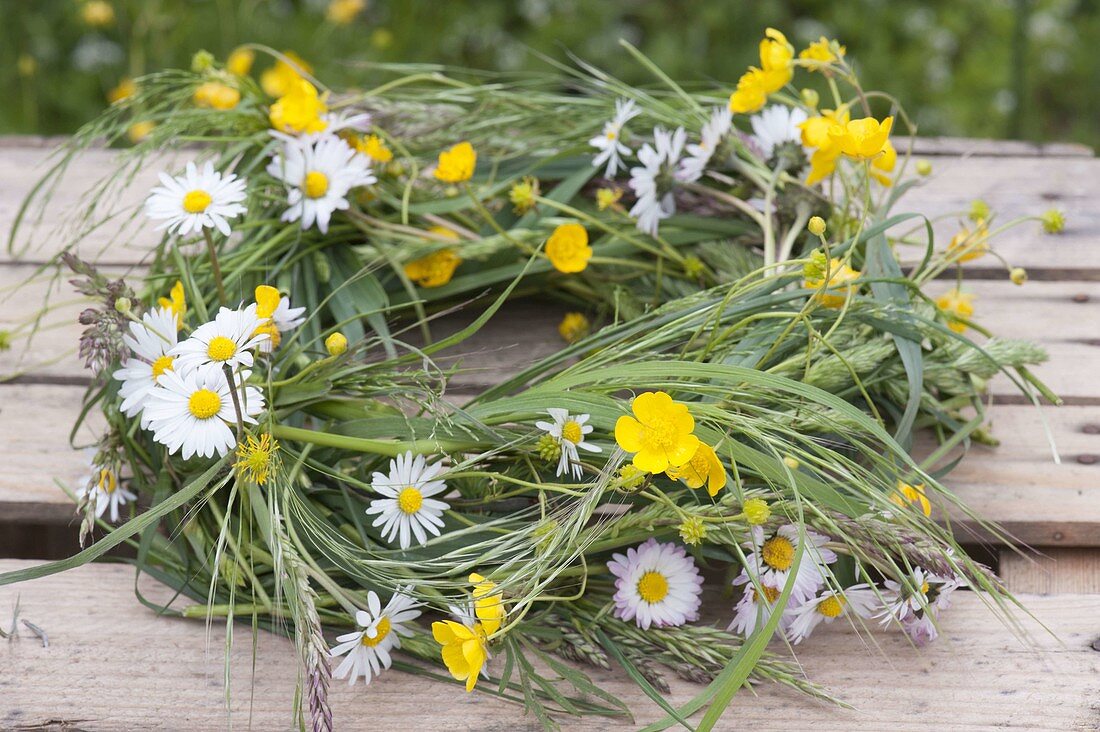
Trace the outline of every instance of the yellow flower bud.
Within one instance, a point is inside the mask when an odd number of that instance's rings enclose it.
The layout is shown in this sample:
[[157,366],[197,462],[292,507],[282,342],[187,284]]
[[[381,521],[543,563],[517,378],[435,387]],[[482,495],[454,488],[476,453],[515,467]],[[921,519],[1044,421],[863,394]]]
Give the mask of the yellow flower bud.
[[792,456],[785,456],[783,459],[784,464],[791,470],[797,470],[800,466],[800,462]]
[[813,216],[809,221],[807,227],[811,234],[820,237],[825,233],[827,227],[824,219],[819,216]]
[[758,498],[750,498],[745,501],[742,508],[746,521],[751,525],[760,525],[766,522],[770,518],[771,512],[770,506],[765,500]]
[[933,169],[931,163],[926,160],[918,160],[916,163],[916,170],[919,175],[923,176],[927,176],[931,174]]
[[1063,212],[1057,209],[1051,209],[1043,213],[1040,218],[1043,231],[1048,234],[1056,234],[1062,232],[1065,227],[1065,216]]
[[684,543],[692,546],[700,544],[705,538],[707,533],[707,529],[700,518],[696,516],[686,516],[680,525],[679,530],[680,535]]
[[348,340],[341,332],[334,332],[327,337],[324,342],[326,349],[331,356],[339,356],[346,352],[348,345]]
[[115,302],[114,306],[116,311],[122,314],[129,313],[132,307],[132,304],[129,298],[125,297],[118,297]]
[[800,91],[801,102],[811,109],[816,109],[820,101],[820,97],[817,91],[811,88],[805,88]]
[[202,73],[212,68],[215,60],[214,55],[205,50],[198,50],[193,56],[191,62],[191,68],[194,73]]
[[1010,280],[1016,285],[1021,286],[1028,280],[1028,274],[1025,268],[1019,267],[1011,268],[1010,275]]
[[991,210],[988,204],[983,200],[979,199],[975,199],[971,204],[969,215],[970,219],[975,222],[980,222],[988,220],[991,214]]

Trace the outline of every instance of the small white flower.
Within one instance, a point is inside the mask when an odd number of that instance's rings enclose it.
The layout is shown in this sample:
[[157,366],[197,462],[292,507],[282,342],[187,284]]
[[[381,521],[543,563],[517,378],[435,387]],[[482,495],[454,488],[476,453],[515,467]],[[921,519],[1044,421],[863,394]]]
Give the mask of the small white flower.
[[730,131],[732,124],[732,114],[727,105],[714,108],[709,119],[704,125],[701,131],[701,143],[687,145],[687,157],[681,162],[677,175],[678,180],[689,182],[698,180],[702,175],[711,158],[723,139]]
[[[747,637],[768,623],[776,609],[775,604],[781,593],[781,589],[762,582],[760,584],[760,591],[750,583],[748,575],[744,571],[734,580],[733,585],[746,585],[743,595],[734,608],[734,617],[727,629]],[[790,598],[784,616],[793,608]]]
[[174,347],[169,354],[175,357],[175,370],[183,372],[189,372],[197,369],[204,372],[211,370],[221,372],[226,364],[235,370],[239,367],[252,367],[254,360],[251,350],[270,337],[265,333],[256,333],[266,321],[256,316],[256,305],[252,304],[242,310],[234,310],[222,307],[213,321],[207,322],[194,330],[191,337]]
[[130,502],[136,500],[136,495],[122,487],[113,471],[108,468],[93,465],[91,474],[86,478],[83,484],[77,491],[77,495],[82,498],[90,494],[94,497],[96,505],[95,510],[96,518],[101,517],[110,509],[110,521],[117,523],[120,517],[120,508]]
[[621,142],[621,136],[624,125],[640,113],[633,100],[617,99],[615,113],[612,119],[605,124],[601,134],[590,139],[589,144],[600,151],[592,161],[592,165],[597,168],[606,163],[605,177],[613,178],[623,164],[622,158],[632,153],[631,149]]
[[401,549],[407,549],[411,544],[411,534],[415,536],[417,543],[423,545],[428,541],[428,533],[438,537],[444,524],[441,515],[450,507],[447,503],[429,497],[445,492],[446,486],[444,481],[435,479],[442,470],[442,460],[429,466],[423,454],[415,456],[409,451],[390,461],[390,470],[388,475],[377,472],[373,473],[372,488],[385,497],[371,501],[367,515],[379,514],[372,526],[382,526],[383,540],[390,542],[397,538]]
[[367,157],[359,154],[343,140],[334,134],[327,133],[312,139],[298,139],[284,135],[276,135],[285,142],[282,150],[267,167],[268,173],[285,184],[288,189],[288,208],[281,217],[284,222],[300,221],[302,229],[308,229],[316,223],[322,233],[326,233],[333,213],[337,210],[346,210],[350,205],[346,195],[354,188],[376,182]]
[[629,184],[638,199],[629,214],[637,219],[637,229],[656,237],[660,221],[669,217],[675,213],[675,201],[672,188],[686,140],[686,133],[682,127],[672,132],[659,128],[653,129],[654,145],[646,143],[639,152],[637,156],[642,165],[631,169],[631,177]]
[[883,593],[883,607],[877,616],[882,619],[883,626],[887,626],[894,622],[899,622],[916,643],[918,639],[914,634],[921,636],[920,640],[929,641],[936,637],[935,627],[929,619],[933,610],[940,611],[950,606],[950,595],[964,583],[958,577],[943,577],[929,572],[920,567],[915,567],[907,584],[892,580],[885,580]]
[[270,318],[280,332],[284,332],[299,327],[305,320],[302,314],[306,311],[306,307],[291,308],[290,303],[290,298],[286,296],[282,296],[276,309]]
[[405,625],[420,616],[419,603],[408,595],[412,587],[406,587],[394,594],[383,609],[378,596],[374,591],[367,592],[368,609],[357,611],[355,620],[360,630],[337,636],[337,644],[329,651],[332,658],[347,655],[333,673],[333,677],[338,679],[349,678],[348,685],[353,685],[361,676],[367,685],[392,663],[391,650],[401,646],[401,636],[410,637],[414,632]]
[[570,416],[568,410],[557,408],[551,408],[546,410],[554,422],[536,421],[536,427],[547,432],[558,441],[561,447],[561,454],[557,468],[556,477],[571,471],[575,480],[580,480],[583,472],[579,457],[578,448],[597,453],[603,450],[599,447],[585,441],[585,436],[593,432],[594,426],[587,424],[590,414]]
[[[746,555],[746,570],[766,586],[781,588],[785,586],[800,545],[799,530],[796,525],[784,525],[767,537],[760,526],[753,527],[752,551]],[[805,536],[808,542],[799,565],[790,600],[800,603],[813,597],[824,582],[825,565],[836,562],[836,554],[823,546],[829,538],[805,528]]]
[[753,133],[750,139],[757,146],[765,161],[771,158],[777,146],[790,142],[801,144],[801,130],[799,126],[808,119],[806,112],[799,108],[791,108],[783,105],[775,104],[767,107],[759,113],[749,118]]
[[863,618],[870,618],[879,606],[879,599],[875,590],[866,584],[858,584],[840,591],[828,590],[791,611],[786,630],[787,637],[794,644],[798,644],[808,637],[821,622],[829,624],[840,617],[844,617],[851,613]]
[[[237,415],[229,385],[223,372],[216,369],[183,373],[168,370],[159,377],[157,386],[150,394],[145,410],[155,441],[165,445],[172,454],[181,450],[184,460],[196,454],[203,457],[224,456],[237,444],[234,430],[230,425],[236,423]],[[264,410],[264,399],[260,390],[252,386],[240,387],[251,375],[247,369],[236,374],[237,393],[242,413],[242,422],[256,424],[255,416]]]
[[148,418],[142,414],[149,394],[156,385],[157,379],[163,372],[172,369],[174,357],[168,354],[177,344],[177,316],[168,308],[160,308],[145,312],[141,323],[131,322],[129,326],[130,333],[123,335],[123,341],[133,353],[112,376],[123,383],[118,391],[123,400],[120,409],[126,416],[132,418],[142,413],[141,424],[143,428],[148,426]]
[[614,615],[623,620],[634,620],[639,627],[646,631],[652,625],[657,627],[676,626],[698,619],[703,579],[692,558],[688,556],[683,548],[671,543],[660,543],[652,538],[637,547],[628,549],[626,554],[614,553],[607,567],[616,578],[615,608]]
[[193,161],[189,162],[183,175],[176,177],[161,173],[159,177],[163,185],[153,188],[145,203],[146,214],[152,219],[164,221],[156,228],[183,236],[200,233],[203,228],[216,228],[226,237],[232,232],[228,220],[245,213],[247,208],[241,203],[246,199],[246,181],[233,174],[223,174],[215,170],[211,162],[206,162],[200,173]]

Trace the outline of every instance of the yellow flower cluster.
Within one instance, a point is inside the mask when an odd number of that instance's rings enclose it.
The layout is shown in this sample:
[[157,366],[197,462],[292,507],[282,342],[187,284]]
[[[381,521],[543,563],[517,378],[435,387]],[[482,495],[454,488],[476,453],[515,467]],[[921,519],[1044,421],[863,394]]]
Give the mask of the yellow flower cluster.
[[897,490],[889,496],[889,500],[896,505],[903,509],[911,506],[918,507],[926,517],[931,516],[931,504],[925,493],[925,487],[923,484],[911,485],[899,480],[897,486]]
[[870,117],[852,120],[846,107],[835,110],[822,110],[820,114],[801,123],[802,141],[804,145],[814,150],[810,160],[811,170],[806,182],[809,186],[828,177],[835,171],[837,162],[842,154],[855,159],[869,161],[871,175],[883,185],[890,185],[892,181],[886,174],[892,172],[896,164],[898,154],[889,139],[894,117],[888,117],[881,122]]
[[956,333],[964,333],[968,327],[966,322],[971,318],[974,312],[973,300],[975,295],[968,293],[963,293],[956,288],[940,296],[936,301],[936,306],[946,318],[948,327]]
[[226,84],[214,81],[209,81],[201,84],[197,87],[193,95],[193,102],[199,107],[221,110],[229,110],[235,108],[241,100],[241,94],[237,89]]
[[437,166],[434,174],[436,179],[448,183],[458,183],[467,181],[471,179],[476,167],[477,155],[472,145],[467,141],[463,141],[440,153]]
[[736,89],[730,97],[729,106],[732,113],[749,113],[757,111],[763,107],[769,94],[776,92],[788,83],[793,77],[794,48],[787,40],[783,33],[773,28],[768,28],[759,48],[760,68],[752,67],[739,79]]
[[288,90],[270,107],[269,116],[272,127],[278,131],[294,134],[304,134],[321,132],[328,126],[323,116],[327,111],[326,99],[319,95],[317,89],[308,81],[300,77],[288,86]]
[[488,656],[488,643],[491,636],[500,630],[505,613],[502,597],[495,583],[474,572],[468,579],[474,586],[473,593],[475,621],[471,627],[452,620],[437,621],[432,624],[433,637],[441,646],[441,656],[450,673],[456,680],[464,681],[468,692],[473,690]]

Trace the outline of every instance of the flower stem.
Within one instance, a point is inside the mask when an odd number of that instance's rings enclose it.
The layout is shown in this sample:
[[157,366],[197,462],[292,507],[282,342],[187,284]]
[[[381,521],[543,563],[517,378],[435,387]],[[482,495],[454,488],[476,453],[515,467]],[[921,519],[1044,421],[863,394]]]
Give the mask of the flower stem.
[[227,300],[223,282],[222,275],[215,245],[210,230],[204,227],[202,230],[207,246],[208,253],[219,299],[220,305],[224,306],[227,305]]

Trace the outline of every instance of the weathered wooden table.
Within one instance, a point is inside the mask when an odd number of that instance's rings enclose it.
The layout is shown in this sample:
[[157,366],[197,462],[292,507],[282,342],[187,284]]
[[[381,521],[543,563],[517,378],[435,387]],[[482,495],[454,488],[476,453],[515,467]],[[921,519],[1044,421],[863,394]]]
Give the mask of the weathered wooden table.
[[[1023,225],[997,240],[996,249],[1014,266],[1026,267],[1032,280],[1021,289],[1009,283],[1005,270],[990,256],[967,264],[968,288],[977,294],[977,318],[997,333],[1039,341],[1051,352],[1051,362],[1036,371],[1065,399],[1065,407],[1036,410],[1000,379],[993,381],[993,429],[1003,443],[998,449],[975,447],[948,483],[979,514],[998,523],[1041,555],[994,546],[1001,576],[1034,615],[1012,630],[999,623],[974,593],[963,593],[943,619],[943,638],[927,649],[916,651],[898,634],[877,634],[878,648],[839,624],[825,627],[799,650],[806,673],[856,709],[850,710],[810,702],[783,689],[766,687],[738,696],[723,722],[728,729],[1100,729],[1100,414],[1100,160],[1081,147],[963,140],[923,140],[917,151],[934,162],[934,176],[901,207],[933,215],[967,211],[971,199],[984,198],[1004,220],[1058,206],[1067,213],[1068,229],[1059,237],[1040,236],[1035,225]],[[295,681],[293,648],[287,639],[264,634],[253,657],[250,643],[235,643],[229,711],[223,681],[224,628],[157,617],[134,599],[133,570],[120,565],[98,565],[0,590],[0,627],[7,627],[13,605],[50,636],[47,648],[25,629],[15,642],[0,641],[0,729],[221,729],[230,724],[267,730],[291,728],[290,702]],[[74,485],[86,470],[82,455],[67,446],[85,380],[74,353],[80,304],[63,283],[30,349],[17,337],[0,358],[0,440],[0,572],[71,548],[76,531],[72,506],[54,479]],[[514,729],[538,726],[506,702],[391,671],[367,689],[336,684],[333,699],[338,728],[427,729]],[[557,313],[533,307],[509,316],[526,318],[520,348],[514,328],[490,327],[464,348],[466,364],[494,364],[460,379],[451,390],[467,392],[556,347]],[[51,281],[35,272],[64,242],[47,221],[37,228],[33,247],[17,260],[0,250],[0,330],[14,328],[38,312]],[[0,231],[7,231],[49,152],[45,144],[29,138],[0,139]],[[81,251],[120,272],[141,264],[152,240],[149,232],[103,232],[88,239]],[[108,166],[110,152],[90,152],[69,174],[50,203],[50,219],[64,215]],[[597,679],[631,700],[640,724],[662,715],[623,678],[596,674]],[[567,729],[631,728],[596,719],[565,723]],[[699,689],[673,680],[673,701],[685,701]],[[154,176],[148,170],[134,184],[131,204]],[[166,589],[142,581],[142,593],[163,599]],[[936,225],[939,236],[949,236],[957,224],[953,217]],[[1048,428],[1061,460],[1056,462],[1045,432]]]

